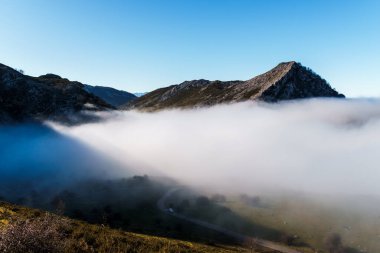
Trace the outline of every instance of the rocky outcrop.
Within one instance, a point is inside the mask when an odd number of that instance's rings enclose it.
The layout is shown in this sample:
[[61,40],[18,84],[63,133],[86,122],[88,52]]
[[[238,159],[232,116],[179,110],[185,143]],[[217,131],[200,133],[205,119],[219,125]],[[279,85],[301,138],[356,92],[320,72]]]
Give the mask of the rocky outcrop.
[[286,62],[280,64],[271,70],[263,74],[246,81],[226,81],[228,82],[201,80],[186,81],[180,84],[158,89],[132,101],[121,107],[125,109],[136,109],[152,111],[167,108],[196,107],[226,103],[242,102],[248,100],[259,100],[269,102],[274,102],[284,100],[319,97],[345,97],[333,89],[326,81],[309,69],[296,62]]
[[249,87],[258,88],[259,92],[252,98],[263,100],[269,102],[273,102],[283,100],[297,99],[317,97],[344,97],[344,95],[340,94],[336,91],[322,78],[310,69],[305,67],[298,63],[294,62],[288,62],[286,63],[282,63],[272,70],[264,74],[249,80],[245,82],[243,88],[248,86]]

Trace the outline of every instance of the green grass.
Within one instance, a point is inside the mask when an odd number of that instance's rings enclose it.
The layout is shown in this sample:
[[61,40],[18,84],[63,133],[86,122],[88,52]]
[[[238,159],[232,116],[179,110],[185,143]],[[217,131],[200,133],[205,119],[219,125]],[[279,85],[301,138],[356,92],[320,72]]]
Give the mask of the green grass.
[[49,195],[45,191],[35,192],[30,196],[24,196],[24,199],[29,201],[14,202],[21,198],[10,199],[6,199],[6,201],[20,205],[34,204],[32,207],[60,214],[72,219],[81,221],[96,225],[102,228],[105,226],[118,231],[123,231],[177,240],[190,242],[200,245],[230,245],[234,246],[238,245],[235,239],[217,232],[180,219],[171,216],[164,213],[157,208],[157,202],[164,194],[168,190],[175,184],[170,180],[151,178],[147,176],[135,176],[130,178],[110,180],[89,180],[78,182],[57,193]]
[[[194,192],[186,190],[181,190],[173,194],[167,202],[167,206],[173,208],[176,212],[186,216],[209,222],[232,231],[256,238],[258,238],[273,241],[286,246],[294,248],[302,252],[314,252],[314,250],[301,238],[299,236],[295,237],[293,233],[279,229],[275,226],[271,226],[266,223],[258,222],[254,219],[243,215],[240,209],[247,210],[247,206],[242,205],[235,209],[231,204],[236,203],[229,200],[225,202],[218,202],[204,196],[200,196]],[[203,202],[199,200],[203,198]]]
[[[354,210],[349,206],[342,203],[336,203],[336,200],[327,200],[327,196],[321,200],[313,200],[309,197],[303,196],[291,196],[273,197],[267,197],[267,208],[254,207],[241,202],[238,198],[234,198],[233,200],[225,204],[234,212],[249,221],[254,221],[259,224],[270,228],[274,228],[284,233],[298,236],[305,242],[314,248],[321,250],[324,248],[324,240],[328,234],[335,233],[340,234],[343,240],[343,244],[351,248],[351,252],[359,251],[375,253],[380,251],[380,217],[378,213],[371,214],[369,211],[358,210]],[[359,200],[352,199],[351,204]]]
[[308,195],[288,193],[265,195],[259,197],[239,196],[228,196],[222,201],[213,201],[211,197],[206,201],[199,202],[199,194],[191,191],[182,190],[175,193],[168,201],[168,205],[177,212],[185,215],[212,223],[242,234],[278,242],[294,247],[303,252],[326,252],[326,239],[333,234],[337,234],[341,236],[345,252],[364,252],[375,253],[380,252],[380,207],[379,199],[369,199],[365,197],[349,197],[325,195]]

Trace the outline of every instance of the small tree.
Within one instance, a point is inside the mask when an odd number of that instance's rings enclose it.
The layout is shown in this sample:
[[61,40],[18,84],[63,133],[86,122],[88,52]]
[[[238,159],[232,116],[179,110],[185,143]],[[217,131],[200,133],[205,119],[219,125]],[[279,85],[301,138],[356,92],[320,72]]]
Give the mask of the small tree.
[[17,71],[22,74],[24,74],[24,70],[20,69],[14,69]]

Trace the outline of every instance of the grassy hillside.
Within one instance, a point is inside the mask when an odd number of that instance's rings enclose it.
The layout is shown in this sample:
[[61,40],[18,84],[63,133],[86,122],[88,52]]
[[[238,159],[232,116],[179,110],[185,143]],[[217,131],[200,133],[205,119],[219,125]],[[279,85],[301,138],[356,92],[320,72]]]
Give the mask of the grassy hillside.
[[[0,228],[7,232],[0,245],[5,242],[11,245],[16,241],[13,235],[19,235],[28,244],[37,244],[38,252],[43,252],[39,247],[46,241],[54,243],[46,245],[47,248],[55,247],[62,248],[67,252],[135,252],[245,252],[245,248],[239,247],[234,238],[170,215],[157,208],[157,203],[176,183],[165,179],[151,178],[147,176],[136,176],[129,178],[106,180],[89,180],[78,182],[54,194],[48,194],[47,190],[39,191],[27,189],[30,194],[23,194],[20,188],[15,188],[22,196],[0,202]],[[380,225],[377,211],[379,206],[373,206],[377,201],[373,200],[371,206],[366,207],[367,200],[360,204],[360,209],[374,210],[373,214],[345,210],[338,207],[334,198],[335,209],[326,202],[313,203],[308,195],[304,197],[296,195],[273,196],[269,195],[256,196],[242,195],[238,196],[204,193],[183,188],[170,196],[165,202],[166,208],[172,208],[176,213],[202,220],[245,235],[277,242],[306,253],[313,252],[336,252],[327,250],[326,239],[335,234],[339,234],[345,250],[338,253],[365,252],[378,252],[379,247],[378,238]],[[272,252],[257,246],[253,252]],[[60,214],[60,216],[45,212],[41,209]],[[22,207],[26,205],[32,206],[41,210]],[[17,203],[19,207],[7,203]],[[36,241],[29,238],[41,238]],[[349,202],[358,203],[357,199]],[[331,237],[332,243],[337,238]]]
[[[263,226],[270,228],[274,228],[284,233],[299,235],[303,241],[316,248],[321,249],[325,248],[325,240],[328,235],[334,233],[340,235],[344,244],[348,247],[345,252],[367,252],[371,253],[380,252],[380,228],[379,203],[378,199],[355,198],[339,199],[329,198],[325,196],[310,198],[310,196],[295,195],[289,196],[285,195],[281,197],[267,197],[264,201],[266,204],[266,208],[259,206],[252,205],[237,198],[225,203],[233,212],[249,221],[254,221]],[[356,203],[357,207],[353,207],[352,203]]]
[[113,229],[100,225],[93,225],[42,211],[13,205],[5,202],[0,202],[0,252],[11,252],[118,252],[218,252],[222,253],[233,252],[271,252],[263,249],[249,250],[241,247],[221,245],[208,245],[140,234],[127,232]]
[[[312,195],[303,196],[294,194],[253,196],[243,194],[239,196],[234,195],[226,196],[220,194],[210,195],[201,195],[191,191],[181,190],[172,195],[168,202],[168,206],[172,207],[174,211],[189,217],[211,222],[225,228],[239,233],[273,241],[295,248],[302,252],[326,252],[352,253],[365,252],[372,253],[379,252],[380,246],[378,239],[380,235],[380,217],[377,211],[379,202],[373,199],[359,201],[359,199],[339,199],[335,198],[329,199],[325,196],[321,199]],[[335,242],[339,245],[333,250],[329,250],[330,244]],[[358,203],[356,210],[346,202]],[[366,206],[365,203],[371,203],[371,206]]]

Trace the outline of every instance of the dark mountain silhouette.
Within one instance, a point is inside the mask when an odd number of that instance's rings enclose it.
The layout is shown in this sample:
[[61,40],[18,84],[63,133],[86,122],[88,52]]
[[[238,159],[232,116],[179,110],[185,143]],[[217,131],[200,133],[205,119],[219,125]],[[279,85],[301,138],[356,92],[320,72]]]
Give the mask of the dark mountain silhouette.
[[0,122],[7,122],[27,120],[41,120],[48,119],[65,121],[69,118],[73,119],[80,115],[80,111],[88,110],[92,111],[113,109],[113,107],[99,98],[89,93],[84,89],[84,85],[79,82],[69,80],[53,74],[48,74],[38,77],[33,77],[25,75],[7,66],[0,64]]
[[115,107],[125,104],[136,98],[137,98],[137,96],[131,93],[122,90],[118,90],[110,87],[98,86],[85,85],[84,87],[86,91],[87,91],[100,98],[109,104]]
[[249,100],[259,100],[269,102],[274,102],[285,100],[319,97],[345,97],[336,91],[323,79],[311,70],[295,62],[285,62],[280,64],[271,70],[265,73],[246,81],[215,81],[201,80],[186,81],[180,84],[158,89],[139,97],[127,92],[107,87],[84,85],[80,82],[72,81],[53,74],[48,74],[37,77],[28,76],[0,63],[0,122],[7,122],[25,120],[41,120],[48,119],[65,121],[89,116],[82,111],[95,111],[119,108],[124,109],[135,109],[151,111],[168,108],[186,108],[208,106],[223,103],[231,103]]
[[271,70],[265,73],[246,81],[211,81],[200,79],[201,80],[186,81],[180,84],[158,89],[153,91],[122,106],[123,109],[135,109],[151,111],[167,108],[196,107],[213,105],[223,103],[228,103],[239,102],[249,100],[259,100],[269,102],[275,102],[285,100],[320,97],[345,97],[336,91],[323,79],[311,70],[303,66],[299,63],[293,61],[281,63]]

